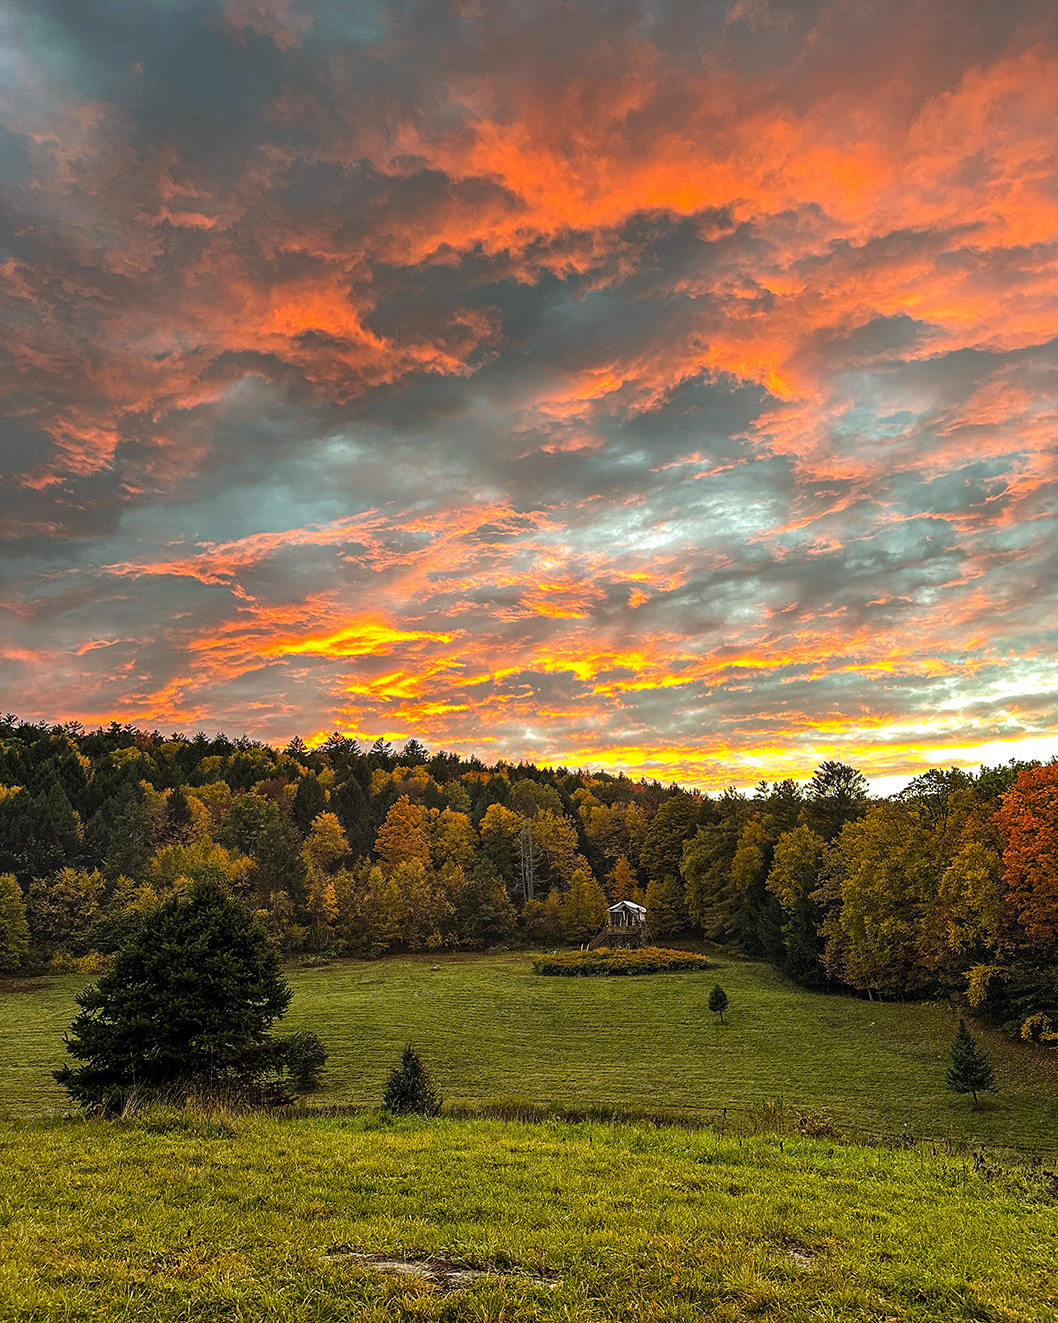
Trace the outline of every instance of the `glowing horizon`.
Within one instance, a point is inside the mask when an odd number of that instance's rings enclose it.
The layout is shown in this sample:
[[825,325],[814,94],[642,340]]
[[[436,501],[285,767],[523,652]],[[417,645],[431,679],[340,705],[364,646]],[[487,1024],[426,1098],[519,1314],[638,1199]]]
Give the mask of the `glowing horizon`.
[[1045,0],[932,0],[894,17],[840,0],[405,5],[312,0],[101,1],[90,15],[54,0],[8,4],[0,76],[3,513],[0,662],[4,707],[24,717],[317,740],[332,730],[496,758],[624,771],[711,788],[808,775],[824,757],[852,763],[875,781],[1058,751],[1058,14]]

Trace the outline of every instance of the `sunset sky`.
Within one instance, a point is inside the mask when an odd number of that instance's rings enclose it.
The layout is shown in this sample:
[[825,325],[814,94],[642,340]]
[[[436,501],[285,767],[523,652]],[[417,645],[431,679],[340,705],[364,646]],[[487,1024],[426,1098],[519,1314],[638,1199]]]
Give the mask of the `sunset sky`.
[[873,778],[1058,752],[1058,8],[1053,0],[775,0],[576,3],[396,0],[0,0],[0,260],[3,502],[0,601],[0,706],[20,716],[307,741],[333,730],[498,757],[620,770],[711,787],[808,774],[823,757],[852,762]]

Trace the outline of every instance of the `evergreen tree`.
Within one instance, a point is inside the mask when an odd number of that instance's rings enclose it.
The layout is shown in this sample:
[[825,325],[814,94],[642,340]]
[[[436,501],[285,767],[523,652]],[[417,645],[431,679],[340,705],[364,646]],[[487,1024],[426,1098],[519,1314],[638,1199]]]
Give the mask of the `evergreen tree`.
[[832,760],[825,760],[815,771],[807,789],[805,812],[808,825],[829,843],[837,837],[846,824],[856,820],[867,811],[869,787],[866,780],[858,770],[846,764]]
[[308,833],[315,818],[327,810],[327,798],[325,790],[314,773],[308,772],[299,779],[291,810],[291,817],[298,831],[304,836]]
[[724,1012],[730,1003],[727,994],[719,984],[716,984],[711,991],[708,1000],[708,1008],[714,1013],[719,1015],[721,1023],[724,1023]]
[[112,883],[119,876],[143,878],[151,856],[152,838],[151,822],[146,807],[144,790],[140,781],[126,779],[122,781],[112,797],[105,802],[90,820],[86,834],[88,848],[92,858]]
[[306,865],[300,851],[301,841],[292,823],[280,817],[267,828],[255,851],[254,866],[250,879],[258,896],[264,896],[283,891],[291,900],[298,915],[303,914],[305,906]]
[[363,789],[355,776],[351,776],[330,791],[330,807],[338,818],[349,842],[350,852],[355,859],[367,854],[370,850],[374,835],[372,830],[370,810]]
[[428,1071],[411,1045],[406,1045],[399,1064],[393,1069],[386,1084],[383,1099],[383,1109],[396,1114],[413,1114],[423,1116],[437,1116],[441,1110],[443,1100],[431,1081]]
[[950,1051],[949,1064],[946,1076],[948,1090],[959,1094],[972,1093],[974,1109],[978,1107],[978,1092],[996,1092],[996,1087],[993,1069],[989,1058],[978,1046],[975,1040],[966,1027],[964,1020],[960,1019]]
[[28,866],[35,875],[50,873],[77,862],[81,849],[81,827],[59,779],[53,779],[44,792],[34,798],[31,814],[31,824],[27,846]]
[[66,1039],[67,1051],[80,1065],[66,1065],[54,1075],[80,1105],[107,1110],[120,1107],[129,1095],[200,1089],[235,1089],[251,1097],[277,1101],[284,1094],[279,1084],[262,1085],[262,1077],[276,1068],[276,1050],[269,1036],[270,1025],[286,1011],[292,993],[281,975],[278,954],[249,910],[214,882],[200,882],[148,913],[141,935],[118,955],[111,971],[78,995],[79,1012]]

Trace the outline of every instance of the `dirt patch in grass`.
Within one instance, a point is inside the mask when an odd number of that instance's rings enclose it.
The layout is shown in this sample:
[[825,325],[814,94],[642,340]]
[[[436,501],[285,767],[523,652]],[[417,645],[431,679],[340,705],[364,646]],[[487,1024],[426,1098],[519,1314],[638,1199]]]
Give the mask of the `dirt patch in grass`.
[[44,991],[54,986],[54,980],[44,979],[29,981],[17,981],[0,978],[0,995]]
[[335,1247],[326,1255],[327,1261],[364,1267],[392,1275],[421,1281],[433,1287],[438,1294],[447,1295],[466,1288],[486,1279],[521,1282],[554,1290],[559,1284],[559,1278],[516,1268],[499,1268],[493,1265],[483,1266],[472,1266],[462,1261],[437,1257],[411,1258],[396,1258],[377,1253],[366,1253],[343,1247]]
[[801,1267],[810,1267],[814,1264],[816,1256],[814,1252],[801,1242],[788,1238],[783,1244],[784,1253],[787,1259]]

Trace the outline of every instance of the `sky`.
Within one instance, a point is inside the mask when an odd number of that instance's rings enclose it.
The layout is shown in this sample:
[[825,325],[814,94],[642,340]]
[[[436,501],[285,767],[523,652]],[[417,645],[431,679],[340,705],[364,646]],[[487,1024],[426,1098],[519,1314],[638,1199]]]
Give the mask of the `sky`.
[[1054,0],[656,0],[652,3],[527,0],[0,0],[0,706],[24,718],[313,741],[333,729],[482,756],[621,771],[712,788],[807,775],[825,757],[851,763],[879,782],[942,767],[1058,753],[1058,13]]

